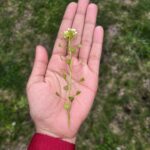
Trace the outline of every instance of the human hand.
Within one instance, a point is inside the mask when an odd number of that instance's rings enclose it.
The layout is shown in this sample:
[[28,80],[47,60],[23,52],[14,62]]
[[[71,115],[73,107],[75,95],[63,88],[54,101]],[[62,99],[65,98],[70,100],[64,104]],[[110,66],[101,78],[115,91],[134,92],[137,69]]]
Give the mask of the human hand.
[[[98,85],[98,79],[99,65],[102,47],[103,35],[103,31],[102,27],[98,26],[96,28],[97,6],[94,4],[89,4],[89,0],[79,0],[78,4],[73,2],[69,4],[64,15],[63,21],[62,21],[50,60],[48,60],[48,56],[47,52],[45,48],[41,46],[37,46],[36,49],[35,59],[33,69],[31,75],[27,84],[27,93],[31,116],[35,124],[37,132],[46,134],[61,138],[64,140],[74,143],[77,132],[80,126],[83,122],[87,116],[94,100]],[[75,99],[72,103],[70,113],[70,127],[68,127],[68,119],[66,110],[64,109],[64,105],[66,94],[63,88],[67,84],[63,77],[64,71],[67,71],[66,62],[63,60],[67,57],[66,46],[66,42],[63,36],[63,32],[69,28],[75,28],[78,33],[76,37],[73,42],[73,45],[77,45],[81,43],[81,48],[78,48],[75,55],[73,56],[72,75],[72,93],[76,92],[78,88],[82,92]],[[57,96],[56,93],[57,92],[61,93],[61,97]],[[85,82],[78,82],[83,77]]]

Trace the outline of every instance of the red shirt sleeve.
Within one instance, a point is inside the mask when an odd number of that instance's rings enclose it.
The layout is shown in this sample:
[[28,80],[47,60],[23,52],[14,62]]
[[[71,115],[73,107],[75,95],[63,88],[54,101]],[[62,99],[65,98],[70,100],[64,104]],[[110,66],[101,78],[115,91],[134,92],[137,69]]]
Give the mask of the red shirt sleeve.
[[38,133],[36,133],[32,138],[27,150],[75,150],[75,144],[70,143],[62,140],[58,138],[53,137],[46,135]]

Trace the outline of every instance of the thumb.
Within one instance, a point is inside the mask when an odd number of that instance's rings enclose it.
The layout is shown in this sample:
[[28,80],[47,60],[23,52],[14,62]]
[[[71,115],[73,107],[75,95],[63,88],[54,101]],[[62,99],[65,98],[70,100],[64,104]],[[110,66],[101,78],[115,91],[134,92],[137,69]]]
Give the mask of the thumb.
[[36,47],[35,58],[33,67],[31,75],[30,74],[29,84],[34,84],[32,83],[44,81],[44,78],[46,71],[48,63],[48,56],[47,51],[44,47],[39,45],[39,46]]

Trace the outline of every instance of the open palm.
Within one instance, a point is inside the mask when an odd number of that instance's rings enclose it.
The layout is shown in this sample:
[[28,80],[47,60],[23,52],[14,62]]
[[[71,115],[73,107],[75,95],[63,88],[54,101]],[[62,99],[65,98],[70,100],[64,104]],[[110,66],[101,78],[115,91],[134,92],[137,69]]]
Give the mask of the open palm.
[[[103,29],[99,26],[95,27],[96,22],[97,10],[97,6],[94,4],[89,4],[89,0],[79,0],[78,4],[73,2],[69,4],[67,8],[61,25],[58,34],[50,61],[48,61],[48,56],[47,52],[43,46],[37,46],[36,51],[35,60],[32,72],[27,85],[27,92],[30,109],[30,113],[35,124],[37,132],[51,133],[58,137],[65,138],[74,138],[80,126],[84,120],[86,118],[91,107],[97,90],[98,80],[99,64],[101,53],[102,44],[103,36]],[[82,91],[80,95],[76,96],[72,104],[70,114],[70,127],[68,127],[68,119],[67,112],[64,108],[64,103],[66,100],[66,92],[63,87],[67,84],[63,77],[64,72],[67,72],[67,66],[65,60],[67,56],[66,47],[66,42],[63,37],[63,32],[68,28],[75,28],[78,33],[76,37],[73,42],[73,45],[77,45],[81,43],[81,48],[77,49],[77,53],[73,56],[72,73],[72,84],[73,82],[71,93],[75,94],[77,90]],[[79,82],[81,78],[85,78],[83,82]],[[57,91],[62,97],[57,96],[56,93]]]

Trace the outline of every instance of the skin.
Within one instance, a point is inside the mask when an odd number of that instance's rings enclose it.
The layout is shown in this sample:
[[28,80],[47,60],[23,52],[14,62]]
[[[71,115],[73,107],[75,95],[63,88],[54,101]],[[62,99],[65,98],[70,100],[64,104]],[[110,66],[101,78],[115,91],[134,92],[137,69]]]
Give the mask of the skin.
[[[98,78],[100,59],[102,50],[103,34],[103,28],[100,26],[96,26],[97,8],[96,4],[89,4],[89,0],[79,0],[78,3],[72,2],[67,6],[57,37],[50,60],[48,59],[48,55],[46,49],[40,45],[36,47],[35,58],[33,67],[32,72],[28,81],[27,86],[27,93],[31,116],[35,124],[36,132],[46,134],[52,136],[61,138],[63,140],[73,143],[75,143],[76,136],[81,125],[86,118],[90,110],[94,100],[98,86]],[[72,74],[72,89],[71,93],[75,94],[77,90],[81,90],[81,94],[75,97],[75,99],[72,104],[70,114],[70,127],[68,127],[68,119],[67,112],[64,108],[64,103],[66,100],[66,91],[62,88],[67,84],[63,77],[63,73],[68,71],[68,69],[65,60],[67,56],[66,47],[66,42],[63,36],[63,32],[69,28],[75,28],[78,33],[75,39],[73,40],[72,45],[82,44],[81,48],[78,48],[76,53],[73,57]],[[78,82],[82,77],[86,80],[82,82]],[[56,93],[57,91],[62,97],[57,96]]]

